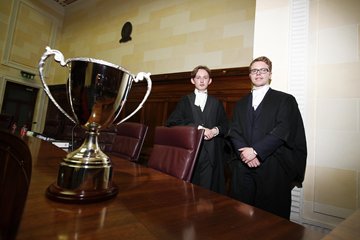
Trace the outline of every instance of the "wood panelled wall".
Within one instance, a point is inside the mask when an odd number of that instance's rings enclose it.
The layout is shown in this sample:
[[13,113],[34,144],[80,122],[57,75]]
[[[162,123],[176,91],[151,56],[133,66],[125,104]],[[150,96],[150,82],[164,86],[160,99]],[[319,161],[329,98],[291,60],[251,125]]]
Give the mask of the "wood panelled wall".
[[[179,72],[177,73],[171,73],[152,75],[152,90],[148,99],[142,108],[132,117],[126,121],[138,122],[146,124],[149,128],[143,147],[142,156],[146,157],[149,153],[153,144],[155,126],[164,125],[168,117],[175,107],[181,97],[190,93],[194,90],[194,86],[190,81],[190,72]],[[212,70],[212,83],[209,87],[209,93],[222,101],[224,105],[229,121],[232,116],[232,112],[237,100],[249,92],[251,88],[251,83],[248,74],[248,67],[240,67],[238,68],[232,68]],[[73,128],[73,123],[69,120],[50,102],[49,103],[44,134],[57,139],[71,139]],[[128,96],[128,99],[121,114],[121,119],[130,114],[139,104],[143,98],[147,88],[146,80],[136,83],[134,82]],[[50,87],[52,93],[57,101],[65,104],[64,108],[70,113],[69,106],[67,106],[66,93],[65,85],[56,85]],[[81,138],[81,134],[75,131],[75,139]],[[110,134],[108,130],[100,134]]]
[[[140,122],[149,126],[148,133],[144,143],[144,152],[151,148],[154,136],[154,130],[156,126],[164,125],[168,117],[174,109],[181,97],[194,91],[194,86],[190,81],[190,76],[191,72],[181,72],[177,73],[172,73],[152,75],[151,77],[153,85],[151,93],[143,108],[128,121]],[[249,78],[247,66],[246,67],[232,68],[212,70],[212,84],[208,87],[209,94],[215,96],[223,102],[229,121],[232,116],[232,112],[237,100],[238,100],[250,91],[251,87],[251,82]],[[122,113],[122,117],[129,114],[136,108],[146,92],[146,82],[140,82],[134,83],[129,94],[127,102]]]

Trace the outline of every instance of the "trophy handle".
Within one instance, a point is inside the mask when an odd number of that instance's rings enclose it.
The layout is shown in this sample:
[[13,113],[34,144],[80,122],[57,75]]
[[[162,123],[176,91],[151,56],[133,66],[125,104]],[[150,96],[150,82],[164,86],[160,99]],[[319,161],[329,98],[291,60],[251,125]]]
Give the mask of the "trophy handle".
[[47,46],[45,51],[41,58],[38,67],[39,65],[39,71],[40,79],[44,88],[45,93],[47,94],[49,98],[62,113],[74,123],[77,124],[77,122],[60,106],[56,101],[52,95],[44,79],[43,73],[43,69],[45,64],[45,62],[49,56],[54,55],[54,59],[55,61],[60,63],[60,65],[64,67],[66,64],[63,54],[60,51],[52,49],[51,48]]
[[147,81],[147,90],[145,94],[143,99],[136,109],[126,117],[124,119],[114,125],[118,125],[125,121],[131,117],[143,107],[143,105],[147,99],[150,94],[152,86],[152,83],[150,77],[150,73],[139,72],[134,79],[134,80],[136,83],[143,80],[145,78]]

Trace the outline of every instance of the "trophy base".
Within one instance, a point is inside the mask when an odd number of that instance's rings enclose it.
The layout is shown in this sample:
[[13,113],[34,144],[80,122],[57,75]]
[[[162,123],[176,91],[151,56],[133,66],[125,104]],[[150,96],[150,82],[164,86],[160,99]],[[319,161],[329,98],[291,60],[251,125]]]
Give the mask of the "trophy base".
[[118,187],[112,182],[112,168],[109,161],[104,161],[107,163],[102,163],[102,159],[96,159],[95,163],[89,164],[82,160],[77,162],[72,159],[64,159],[59,168],[58,177],[57,181],[49,186],[46,191],[46,195],[49,199],[57,201],[73,203],[89,203],[107,200],[116,196],[118,192]]
[[54,183],[47,188],[46,192],[46,196],[50,199],[56,201],[68,203],[92,203],[101,201],[108,200],[114,197],[118,194],[118,188],[115,184],[106,189],[94,190],[71,190],[63,188]]

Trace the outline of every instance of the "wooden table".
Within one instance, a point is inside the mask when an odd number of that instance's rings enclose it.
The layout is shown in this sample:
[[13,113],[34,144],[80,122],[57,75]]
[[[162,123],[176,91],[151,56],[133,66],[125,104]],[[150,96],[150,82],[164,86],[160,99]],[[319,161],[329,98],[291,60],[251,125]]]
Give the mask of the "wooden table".
[[322,234],[276,216],[227,197],[187,183],[173,177],[117,157],[112,157],[114,168],[114,181],[119,187],[119,194],[113,199],[99,203],[85,204],[68,204],[51,201],[45,197],[45,190],[57,178],[58,164],[67,153],[49,143],[33,138],[25,139],[31,149],[33,160],[33,169],[31,183],[28,197],[17,239],[139,239],[162,239],[166,240],[179,239],[187,239],[191,240],[200,239],[297,239],[321,239]]
[[354,213],[347,218],[337,226],[327,235],[322,239],[324,240],[347,240],[360,239],[360,209],[357,209]]

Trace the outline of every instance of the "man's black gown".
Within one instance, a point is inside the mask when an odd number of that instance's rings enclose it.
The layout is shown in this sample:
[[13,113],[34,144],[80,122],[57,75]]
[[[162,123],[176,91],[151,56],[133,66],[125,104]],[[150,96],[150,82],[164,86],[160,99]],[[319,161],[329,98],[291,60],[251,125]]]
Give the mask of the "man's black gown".
[[257,152],[261,165],[256,168],[250,168],[240,160],[233,161],[232,166],[233,173],[232,184],[232,196],[242,201],[289,219],[290,215],[291,201],[291,191],[294,185],[300,186],[304,179],[307,151],[305,133],[302,118],[296,100],[292,95],[282,92],[274,90],[270,88],[255,112],[252,106],[252,95],[250,94],[239,100],[235,108],[231,128],[229,135],[233,144],[235,151],[243,147],[253,147]]
[[183,125],[202,126],[211,129],[215,127],[219,128],[219,134],[211,140],[204,140],[202,144],[198,159],[197,160],[191,182],[216,192],[221,193],[225,193],[224,162],[224,137],[228,131],[228,122],[224,108],[221,102],[213,96],[208,95],[203,113],[199,106],[194,106],[195,98],[195,94],[192,93],[183,97],[178,103],[175,109],[168,118],[166,125],[170,127],[178,125]]

